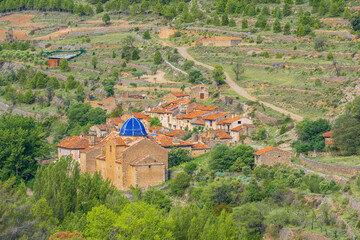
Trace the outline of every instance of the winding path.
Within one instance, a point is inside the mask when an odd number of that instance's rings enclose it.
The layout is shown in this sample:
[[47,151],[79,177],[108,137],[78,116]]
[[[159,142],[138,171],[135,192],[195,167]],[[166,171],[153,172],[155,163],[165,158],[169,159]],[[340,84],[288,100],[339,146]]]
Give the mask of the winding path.
[[[267,102],[259,101],[256,97],[252,96],[243,88],[238,85],[232,80],[227,72],[225,72],[226,80],[225,80],[228,85],[236,92],[243,97],[244,97],[249,100],[253,101],[257,101],[261,104],[270,108],[278,112],[286,115],[290,115],[290,117],[294,120],[298,121],[302,121],[304,118],[301,116],[293,113]],[[198,61],[193,58],[187,51],[188,47],[178,47],[178,52],[185,58],[189,60],[191,60],[195,62],[195,64],[200,65],[211,70],[215,68],[211,66]]]

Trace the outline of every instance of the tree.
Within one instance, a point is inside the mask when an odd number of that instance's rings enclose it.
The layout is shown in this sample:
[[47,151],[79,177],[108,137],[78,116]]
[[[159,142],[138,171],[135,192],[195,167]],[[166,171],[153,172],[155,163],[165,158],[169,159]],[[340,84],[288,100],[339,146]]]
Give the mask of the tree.
[[291,33],[290,27],[290,23],[288,22],[287,22],[284,27],[284,35],[290,35]]
[[98,61],[96,57],[94,56],[91,61],[92,64],[94,69],[96,69],[96,68]]
[[110,19],[111,21],[109,14],[107,13],[105,13],[102,18],[102,21],[106,24],[110,23]]
[[70,69],[69,64],[67,59],[63,58],[62,58],[59,63],[59,67],[62,72],[66,72],[70,71]]
[[242,29],[247,29],[248,27],[248,21],[245,17],[242,21]]
[[239,63],[235,63],[237,64],[233,66],[232,69],[236,76],[236,81],[239,81],[239,76],[243,73],[244,73],[245,70],[243,66],[241,66],[243,65]]
[[225,82],[226,77],[223,70],[222,66],[218,65],[215,65],[215,66],[212,72],[213,76],[214,79],[217,84],[220,85],[224,84]]
[[162,58],[161,54],[158,50],[155,52],[154,59],[154,64],[157,65],[161,64]]
[[133,76],[138,78],[139,81],[141,77],[142,76],[146,74],[146,71],[142,70],[136,70],[138,71],[133,71],[132,74]]
[[235,27],[236,25],[236,23],[234,19],[232,17],[229,22],[229,27]]
[[170,185],[170,189],[172,194],[176,196],[180,196],[184,194],[185,190],[190,184],[190,176],[183,172],[182,172],[178,174],[177,174],[174,180]]
[[162,126],[161,121],[160,122],[159,118],[155,117],[149,117],[151,120],[150,126]]
[[190,60],[186,60],[184,64],[183,65],[183,69],[186,71],[191,69],[194,65],[194,61]]
[[289,16],[290,16],[292,12],[291,13],[292,6],[289,4],[285,3],[283,7],[283,15],[284,17]]
[[327,39],[325,37],[321,36],[316,38],[315,37],[314,44],[314,49],[317,51],[323,51],[324,49],[325,46],[326,48]]
[[103,12],[104,10],[101,2],[98,2],[96,5],[96,13],[98,14]]
[[223,144],[219,144],[210,152],[210,156],[209,165],[210,169],[217,171],[226,171],[232,166],[236,159],[233,153],[229,147],[227,145]]
[[153,205],[157,206],[161,209],[166,209],[164,210],[169,211],[172,205],[172,202],[170,198],[166,195],[164,191],[158,190],[154,188],[151,188],[151,189],[145,192],[142,199],[145,202],[151,205]]
[[175,166],[177,166],[181,164],[186,162],[190,162],[192,158],[191,159],[191,155],[190,151],[185,149],[181,148],[172,147],[170,151],[169,150],[169,155],[168,160],[169,168]]
[[118,217],[118,215],[103,205],[99,205],[101,206],[94,207],[90,212],[89,211],[86,217],[87,221],[87,224],[85,234],[86,237],[96,239],[106,239],[109,232],[113,225],[116,221]]
[[112,53],[112,58],[116,58],[116,54],[114,50]]
[[306,35],[306,31],[304,26],[302,25],[304,24],[300,24],[297,29],[296,34],[298,37],[301,37]]
[[28,89],[25,94],[23,100],[24,103],[29,104],[33,104],[35,101],[35,96],[32,91],[31,89]]
[[195,171],[197,167],[197,164],[193,162],[191,162],[187,163],[184,167],[184,171],[190,176],[192,176]]
[[151,39],[150,31],[148,30],[146,30],[143,35],[143,38],[146,39]]
[[241,233],[243,237],[243,239],[258,239],[255,237],[260,235],[263,218],[263,216],[260,210],[262,206],[259,206],[255,203],[248,203],[238,207],[234,208],[232,213],[231,215],[235,224],[237,231]]
[[229,24],[229,19],[227,14],[226,13],[222,15],[222,19],[221,23],[224,27],[225,26]]
[[266,222],[269,224],[274,224],[276,228],[277,232],[278,235],[279,233],[281,228],[287,224],[289,223],[290,217],[288,212],[284,209],[277,209],[273,211],[267,216]]
[[334,59],[334,57],[332,53],[332,51],[329,51],[326,57],[327,60],[330,61]]
[[279,20],[277,17],[273,24],[273,31],[274,33],[278,33],[282,31],[281,25]]
[[15,176],[18,183],[22,180],[27,181],[34,177],[38,166],[37,159],[41,159],[50,155],[50,147],[45,139],[47,136],[42,126],[33,118],[14,115],[2,115],[0,118],[0,180],[3,181]]
[[342,15],[343,20],[344,19],[351,19],[351,13],[349,9],[347,8],[346,7]]

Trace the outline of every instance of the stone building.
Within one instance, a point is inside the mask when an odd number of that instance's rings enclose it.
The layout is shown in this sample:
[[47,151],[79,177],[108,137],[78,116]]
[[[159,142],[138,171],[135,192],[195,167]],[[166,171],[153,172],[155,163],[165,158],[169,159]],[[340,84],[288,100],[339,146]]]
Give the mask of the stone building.
[[205,144],[201,142],[197,142],[192,145],[192,149],[191,153],[192,157],[197,157],[202,155],[210,151],[211,149],[210,147]]
[[236,144],[241,143],[244,138],[243,136],[250,136],[251,133],[255,130],[256,130],[256,126],[252,124],[248,124],[244,123],[232,129],[230,129],[230,134],[232,138],[233,143]]
[[208,99],[210,95],[209,86],[202,84],[198,84],[200,85],[193,86],[191,89],[190,98],[198,100],[204,100]]
[[221,129],[218,123],[228,118],[231,118],[231,114],[227,112],[214,112],[216,113],[212,113],[202,118],[205,120],[205,128],[214,129]]
[[287,151],[281,150],[281,149],[270,146],[253,153],[255,156],[255,165],[260,165],[264,164],[269,165],[281,164],[290,165],[291,163],[291,157],[292,153]]
[[117,102],[115,98],[113,97],[109,97],[99,102],[97,101],[93,101],[88,99],[88,98],[84,100],[85,103],[89,103],[93,108],[97,108],[98,107],[104,110],[108,113],[110,113],[117,109]]
[[149,138],[143,124],[137,118],[130,118],[122,125],[119,135],[117,132],[113,132],[99,142],[93,142],[86,148],[81,151],[80,162],[81,171],[84,172],[94,173],[95,171],[100,172],[104,179],[109,179],[119,190],[128,190],[133,186],[138,186],[144,190],[152,186],[162,184],[167,179],[168,163],[168,151]]
[[89,136],[85,136],[81,132],[80,136],[73,136],[67,139],[56,145],[58,149],[58,158],[60,158],[63,156],[72,156],[73,160],[79,161],[80,157],[80,151],[88,147],[89,145]]
[[221,129],[227,132],[230,132],[230,130],[235,128],[243,124],[251,124],[253,123],[252,120],[249,119],[245,117],[241,116],[236,116],[232,118],[228,118],[221,121],[217,123],[218,127],[218,129]]
[[173,93],[169,93],[163,96],[163,101],[164,103],[168,103],[181,99],[189,99],[189,95],[183,92],[171,92]]

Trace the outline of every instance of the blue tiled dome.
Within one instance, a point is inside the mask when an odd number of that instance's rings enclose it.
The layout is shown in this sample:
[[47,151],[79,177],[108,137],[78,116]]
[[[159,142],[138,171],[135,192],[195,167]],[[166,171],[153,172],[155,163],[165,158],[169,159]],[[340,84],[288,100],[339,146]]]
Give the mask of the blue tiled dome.
[[119,135],[126,136],[143,136],[147,135],[147,133],[144,126],[139,119],[132,117],[134,118],[129,118],[123,125],[120,131]]

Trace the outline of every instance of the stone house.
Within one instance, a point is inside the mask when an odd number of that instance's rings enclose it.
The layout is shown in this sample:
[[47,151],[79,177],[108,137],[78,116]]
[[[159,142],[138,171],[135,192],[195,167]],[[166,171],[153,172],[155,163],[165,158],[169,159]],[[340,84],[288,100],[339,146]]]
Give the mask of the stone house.
[[204,100],[208,99],[210,95],[209,86],[202,84],[198,84],[200,85],[193,86],[191,89],[190,98],[198,100]]
[[[89,145],[89,136],[85,136],[81,132],[80,136],[73,136],[63,141],[56,145],[58,149],[58,158],[60,158],[63,156],[72,156],[73,159],[79,162],[80,158],[80,151],[88,147]],[[96,139],[96,134],[95,137]]]
[[230,130],[235,128],[243,124],[251,124],[253,123],[252,120],[249,119],[245,117],[241,116],[236,116],[232,118],[225,119],[217,123],[218,127],[218,129],[221,129],[227,132],[230,132]]
[[116,131],[120,131],[121,128],[124,122],[124,120],[122,118],[118,117],[116,118],[106,118],[106,124],[108,133],[109,132]]
[[252,132],[252,131],[256,130],[256,126],[252,124],[250,124],[244,123],[232,129],[230,129],[230,134],[232,138],[234,144],[237,144],[242,142],[242,136],[250,136]]
[[333,142],[332,133],[332,131],[328,131],[330,132],[327,132],[323,134],[322,135],[324,139],[325,143],[325,146],[329,146],[333,144],[334,140]]
[[210,113],[209,111],[194,111],[177,117],[176,120],[177,120],[175,129],[187,130],[190,131],[192,130],[194,126],[192,123],[201,118],[202,119],[207,115],[211,114]]
[[152,137],[154,142],[155,142],[164,148],[170,150],[171,147],[176,147],[191,151],[192,149],[192,143],[175,138],[170,137],[165,135],[159,134],[152,135],[150,136]]
[[184,136],[190,132],[183,130],[177,129],[175,130],[170,131],[165,134],[167,136],[179,139],[183,139]]
[[181,99],[189,99],[189,95],[183,92],[171,92],[173,93],[169,93],[163,96],[163,101],[164,103],[168,103]]
[[202,118],[205,120],[205,128],[208,129],[216,129],[214,130],[220,129],[218,123],[223,120],[231,117],[231,114],[227,112],[217,112],[210,114]]
[[281,164],[290,165],[291,163],[291,159],[292,153],[287,151],[281,150],[281,149],[270,146],[253,153],[255,156],[255,165],[260,165],[264,164],[272,166],[273,165],[277,164]]
[[218,143],[223,144],[230,145],[230,144],[232,141],[232,137],[227,133],[221,130],[216,130],[210,129],[212,130],[209,130],[199,133],[199,140],[205,144],[210,147],[212,147]]
[[97,137],[101,138],[105,137],[105,136],[107,133],[107,125],[103,124],[101,125],[95,125],[91,127],[90,126],[90,131],[93,132],[95,132]]
[[96,171],[100,172],[104,179],[109,179],[119,190],[128,190],[133,186],[138,186],[144,190],[152,186],[162,184],[167,179],[168,163],[168,151],[148,137],[144,126],[137,118],[129,118],[123,125],[119,133],[115,132],[110,133],[108,136],[99,142],[91,145],[81,151],[80,163],[81,171],[84,172],[94,173]]
[[108,113],[110,113],[117,109],[117,102],[115,98],[114,97],[110,97],[106,99],[105,99],[102,101],[98,102],[98,106],[104,110]]
[[211,149],[210,147],[205,144],[201,142],[197,142],[192,145],[192,148],[191,153],[192,157],[197,157],[202,155],[210,151]]

